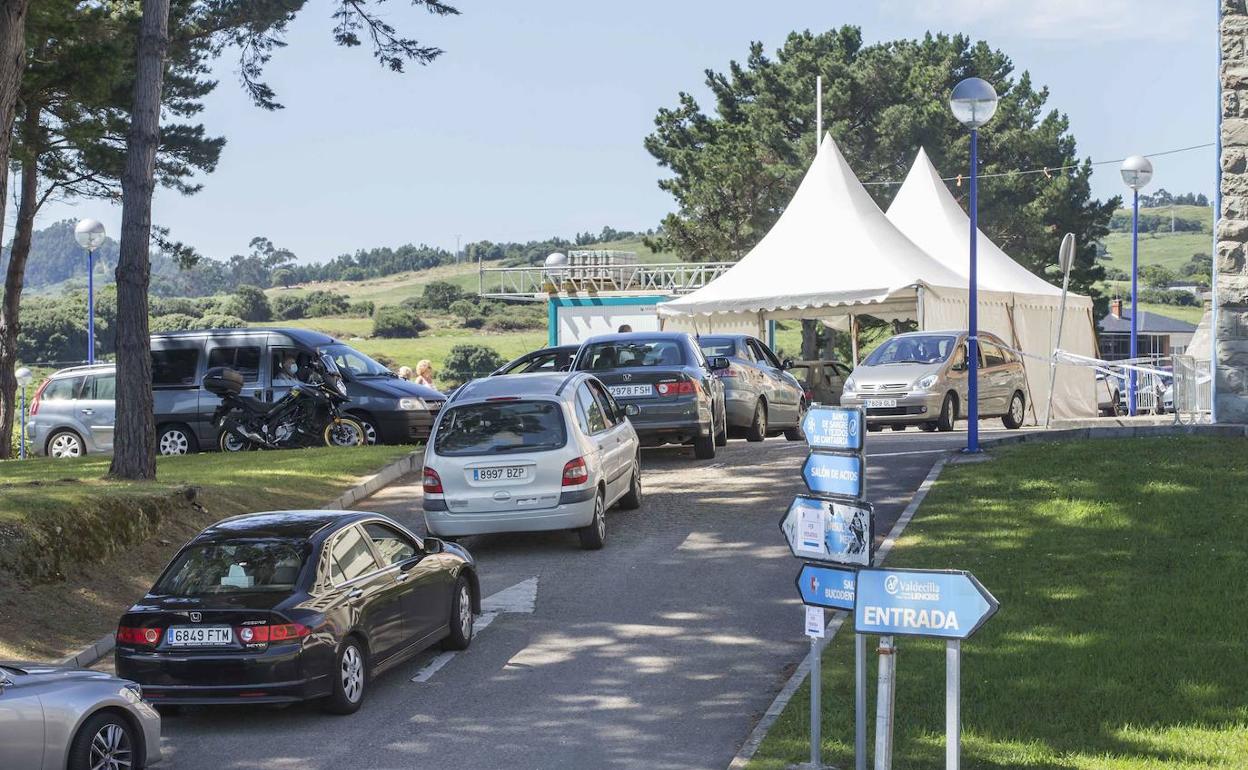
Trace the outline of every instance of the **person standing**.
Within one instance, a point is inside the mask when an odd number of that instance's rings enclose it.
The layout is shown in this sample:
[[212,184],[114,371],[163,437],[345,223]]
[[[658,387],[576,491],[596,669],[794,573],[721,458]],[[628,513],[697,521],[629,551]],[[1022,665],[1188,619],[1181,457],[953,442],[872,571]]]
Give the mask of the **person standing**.
[[424,385],[430,387],[434,387],[434,370],[433,372],[431,361],[427,359],[422,359],[417,364],[414,377],[412,381],[420,385]]

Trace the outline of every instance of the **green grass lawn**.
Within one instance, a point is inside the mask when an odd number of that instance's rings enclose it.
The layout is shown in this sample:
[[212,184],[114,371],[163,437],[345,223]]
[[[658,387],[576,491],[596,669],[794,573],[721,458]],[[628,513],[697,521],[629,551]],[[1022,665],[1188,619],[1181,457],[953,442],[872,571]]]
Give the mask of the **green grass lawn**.
[[[1139,241],[1139,263],[1141,267],[1148,265],[1160,265],[1176,270],[1198,253],[1208,256],[1212,247],[1210,233],[1179,232],[1173,233],[1163,232],[1152,234],[1141,234]],[[1129,272],[1131,256],[1131,233],[1114,233],[1108,234],[1103,242],[1109,254],[1108,264]]]
[[[995,451],[992,463],[948,467],[889,558],[888,566],[969,569],[1000,601],[1001,611],[963,647],[963,768],[1081,768],[1101,770],[1248,768],[1248,674],[1243,645],[1248,574],[1248,451],[1244,439],[1173,437],[1167,438],[1034,445]],[[944,684],[943,643],[899,637],[895,768],[943,768]],[[824,760],[842,767],[852,766],[852,637],[844,631],[828,646],[824,668]],[[749,768],[778,769],[808,758],[809,691],[804,685],[775,726]]]

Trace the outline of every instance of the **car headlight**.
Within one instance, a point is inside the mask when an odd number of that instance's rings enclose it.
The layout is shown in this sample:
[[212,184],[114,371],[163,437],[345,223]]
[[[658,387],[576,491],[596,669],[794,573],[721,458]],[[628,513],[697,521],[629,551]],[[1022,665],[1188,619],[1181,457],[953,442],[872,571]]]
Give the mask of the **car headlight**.
[[398,408],[401,410],[405,410],[409,411],[414,410],[427,410],[427,406],[421,398],[401,398],[398,402]]
[[848,392],[852,392],[856,390],[856,383],[852,375],[845,380],[843,387],[843,391]]
[[927,390],[931,388],[936,384],[938,377],[935,373],[924,377],[915,382],[914,387],[915,390]]

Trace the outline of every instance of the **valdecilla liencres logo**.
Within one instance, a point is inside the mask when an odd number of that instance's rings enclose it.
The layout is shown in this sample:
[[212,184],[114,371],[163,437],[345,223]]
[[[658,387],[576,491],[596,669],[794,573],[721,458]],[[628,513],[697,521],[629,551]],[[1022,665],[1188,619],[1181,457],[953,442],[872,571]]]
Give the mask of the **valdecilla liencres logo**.
[[885,579],[884,587],[886,592],[891,595],[895,595],[898,593],[900,586],[900,579],[895,575],[890,575]]

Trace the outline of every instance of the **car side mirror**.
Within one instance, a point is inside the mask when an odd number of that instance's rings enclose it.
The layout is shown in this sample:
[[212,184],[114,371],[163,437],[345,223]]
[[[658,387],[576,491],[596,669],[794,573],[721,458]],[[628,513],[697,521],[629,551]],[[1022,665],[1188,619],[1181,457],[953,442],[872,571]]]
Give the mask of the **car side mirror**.
[[635,404],[630,403],[624,405],[623,412],[626,417],[633,417],[640,414],[640,408]]
[[787,358],[782,361],[781,366],[783,370],[791,370],[794,366],[794,362],[792,358]]
[[709,359],[708,363],[710,368],[712,371],[730,368],[730,363],[727,357],[717,356]]
[[424,545],[425,553],[431,555],[441,553],[445,550],[443,541],[434,537],[426,537],[424,540]]

